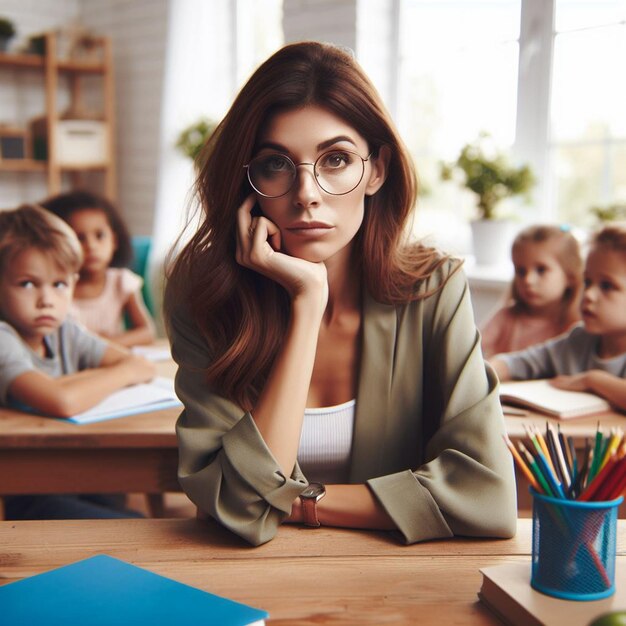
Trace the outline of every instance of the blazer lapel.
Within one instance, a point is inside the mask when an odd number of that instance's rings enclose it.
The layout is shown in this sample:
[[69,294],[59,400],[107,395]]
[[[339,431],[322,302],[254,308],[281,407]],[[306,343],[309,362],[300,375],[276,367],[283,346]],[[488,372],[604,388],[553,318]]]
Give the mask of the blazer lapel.
[[387,416],[390,406],[390,397],[392,384],[397,320],[396,307],[376,302],[365,289],[363,308],[364,314],[362,335],[361,358],[351,459],[350,482],[355,483],[363,482],[368,478],[379,475],[385,453],[385,435]]

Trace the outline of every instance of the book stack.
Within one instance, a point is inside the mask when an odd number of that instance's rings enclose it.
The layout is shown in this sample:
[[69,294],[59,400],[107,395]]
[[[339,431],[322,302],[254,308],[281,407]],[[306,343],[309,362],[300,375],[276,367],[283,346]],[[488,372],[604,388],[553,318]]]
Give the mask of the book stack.
[[609,598],[588,602],[576,602],[555,598],[536,591],[530,586],[531,564],[525,561],[504,563],[500,565],[482,568],[482,585],[477,597],[487,606],[505,623],[514,626],[573,626],[577,624],[588,624],[597,617],[614,611],[626,609],[626,563],[618,561],[615,575],[616,593]]

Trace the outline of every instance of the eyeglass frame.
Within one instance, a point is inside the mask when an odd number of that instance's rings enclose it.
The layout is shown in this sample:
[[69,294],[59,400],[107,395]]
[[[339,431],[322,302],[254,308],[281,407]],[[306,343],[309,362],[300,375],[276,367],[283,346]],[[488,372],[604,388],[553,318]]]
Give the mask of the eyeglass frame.
[[[260,155],[251,159],[249,163],[242,167],[246,170],[248,182],[251,185],[255,192],[266,198],[274,199],[282,197],[288,194],[293,188],[297,178],[297,168],[303,165],[311,165],[313,168],[314,179],[318,187],[325,193],[336,196],[341,196],[349,194],[356,189],[363,179],[365,172],[365,163],[368,162],[374,153],[374,151],[370,152],[367,158],[363,158],[361,155],[354,151],[348,150],[328,150],[318,156],[315,162],[305,162],[295,163],[288,155],[278,152],[274,153],[286,159],[293,165],[295,175],[289,188],[282,194],[275,196],[269,196],[260,191],[253,183],[250,176],[250,164],[256,159],[264,155]],[[340,193],[329,192],[319,183],[316,168],[317,163],[326,155],[334,152],[345,152],[359,157],[362,162],[362,172],[358,182],[348,191]]]

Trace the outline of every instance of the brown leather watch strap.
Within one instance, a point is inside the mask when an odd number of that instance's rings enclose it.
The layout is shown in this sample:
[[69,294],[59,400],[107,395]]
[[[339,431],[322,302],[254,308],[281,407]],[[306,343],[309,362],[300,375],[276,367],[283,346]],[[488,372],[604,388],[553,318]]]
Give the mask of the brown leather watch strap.
[[311,527],[318,527],[321,525],[317,514],[317,500],[310,498],[301,498],[302,509],[303,515],[303,521],[304,525]]

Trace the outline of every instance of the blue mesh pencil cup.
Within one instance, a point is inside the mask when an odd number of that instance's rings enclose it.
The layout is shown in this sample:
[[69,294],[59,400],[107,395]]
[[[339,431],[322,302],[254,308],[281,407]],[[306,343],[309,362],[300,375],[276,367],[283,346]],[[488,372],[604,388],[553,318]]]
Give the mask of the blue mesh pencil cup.
[[615,593],[615,577],[617,518],[618,508],[623,500],[623,496],[608,502],[583,502],[556,498],[540,494],[531,488],[533,503],[532,561],[531,586],[542,593],[562,599],[585,601],[603,599]]

